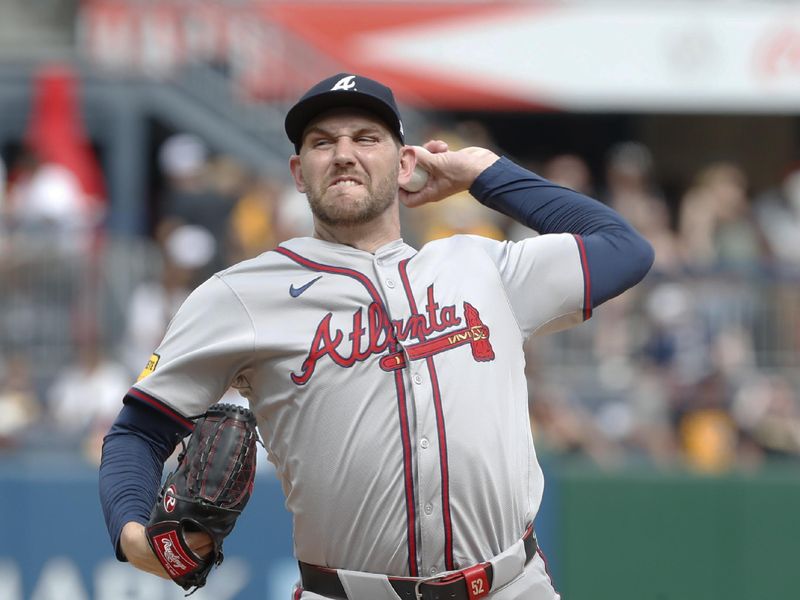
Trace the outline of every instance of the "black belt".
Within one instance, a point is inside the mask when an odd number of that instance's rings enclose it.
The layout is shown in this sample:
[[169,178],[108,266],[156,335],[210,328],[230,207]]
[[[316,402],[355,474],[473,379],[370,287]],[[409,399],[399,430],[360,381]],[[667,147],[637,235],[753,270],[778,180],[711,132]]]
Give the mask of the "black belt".
[[[474,600],[488,594],[493,580],[493,568],[491,563],[485,562],[463,570],[450,574],[438,579],[426,579],[395,577],[388,577],[388,581],[397,594],[404,600]],[[303,589],[319,595],[342,600],[349,600],[336,569],[308,564],[301,561],[299,565]],[[528,527],[523,537],[526,564],[536,555],[538,546],[532,526]],[[468,585],[473,589],[471,594]]]

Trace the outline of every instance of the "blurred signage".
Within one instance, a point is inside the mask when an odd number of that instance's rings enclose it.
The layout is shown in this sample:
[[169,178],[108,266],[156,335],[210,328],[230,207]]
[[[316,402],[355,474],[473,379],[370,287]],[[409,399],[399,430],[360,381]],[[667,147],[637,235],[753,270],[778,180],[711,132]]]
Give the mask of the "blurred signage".
[[283,93],[285,79],[292,75],[284,70],[287,51],[282,29],[261,10],[260,3],[244,1],[239,2],[195,1],[128,2],[117,0],[83,0],[79,14],[78,37],[82,52],[94,63],[108,70],[124,73],[138,73],[158,78],[170,77],[178,67],[193,63],[209,66],[228,76],[238,89],[253,97],[272,97]]
[[[29,593],[24,592],[22,572],[27,565],[7,559],[0,559],[0,597],[4,600],[155,600],[180,600],[186,596],[186,592],[171,581],[158,578],[112,559],[106,559],[90,566],[89,574],[84,577],[82,557],[56,556],[50,558],[42,565],[37,577],[32,580]],[[205,587],[197,591],[193,598],[200,600],[282,600],[288,597],[298,577],[296,561],[288,559],[270,564],[265,571],[256,573],[245,558],[234,556],[226,558],[223,564],[211,574]]]
[[[75,464],[31,468],[33,461],[12,467],[9,460],[0,461],[0,600],[180,600],[187,593],[174,583],[137,570],[129,564],[117,561],[106,530],[98,497],[96,469]],[[192,600],[282,600],[288,597],[298,577],[297,564],[292,555],[291,517],[283,507],[283,493],[278,481],[269,471],[258,473],[252,499],[233,532],[225,541],[225,558],[222,564],[213,570],[205,587],[192,596]]]
[[82,7],[82,41],[87,54],[101,64],[163,74],[189,59],[219,64],[256,97],[272,98],[298,88],[286,83],[326,66],[356,71],[386,80],[405,103],[446,108],[543,109],[586,111],[796,111],[800,97],[800,8],[790,3],[650,3],[390,2],[205,2],[201,1],[139,2],[87,0]]
[[[29,586],[30,593],[23,592],[23,564],[9,559],[0,559],[0,598],[8,600],[119,600],[123,598],[149,600],[179,600],[185,596],[185,592],[171,581],[158,578],[112,559],[106,559],[90,566],[88,575],[84,577],[82,557],[54,556],[47,560]],[[263,577],[253,572],[247,560],[236,556],[226,557],[223,564],[209,577],[207,585],[195,594],[196,600],[240,600],[244,598],[278,600],[288,597],[297,578],[296,562],[292,560],[278,561],[269,566]]]

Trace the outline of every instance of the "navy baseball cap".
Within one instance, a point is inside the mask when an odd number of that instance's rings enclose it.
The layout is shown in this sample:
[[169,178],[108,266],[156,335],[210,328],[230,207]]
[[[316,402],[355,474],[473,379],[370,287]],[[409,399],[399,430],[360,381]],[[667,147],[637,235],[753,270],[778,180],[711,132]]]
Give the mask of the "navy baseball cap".
[[404,132],[401,118],[391,89],[376,81],[359,75],[340,73],[321,81],[308,90],[288,112],[285,121],[285,129],[289,139],[295,145],[295,149],[299,154],[304,129],[316,116],[329,109],[339,107],[357,107],[371,112],[381,119],[403,144],[404,142]]

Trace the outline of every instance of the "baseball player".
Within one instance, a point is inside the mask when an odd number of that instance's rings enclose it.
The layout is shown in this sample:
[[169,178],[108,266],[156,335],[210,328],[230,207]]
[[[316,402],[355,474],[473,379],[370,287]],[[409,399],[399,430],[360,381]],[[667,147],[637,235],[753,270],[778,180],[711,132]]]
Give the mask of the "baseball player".
[[[297,152],[288,161],[297,190],[306,194],[314,217],[314,237],[291,239],[268,252],[224,270],[198,287],[182,306],[137,383],[129,390],[118,418],[105,440],[100,481],[102,505],[118,559],[163,576],[142,530],[155,499],[164,462],[191,426],[190,417],[201,413],[233,385],[249,402],[293,516],[295,552],[301,573],[294,599],[399,600],[434,599],[557,600],[533,527],[544,487],[530,432],[523,343],[528,337],[567,328],[589,318],[594,307],[638,283],[652,265],[653,249],[618,214],[596,201],[552,183],[481,147],[450,151],[444,142],[433,140],[421,147],[405,146],[402,121],[390,88],[363,76],[341,73],[317,83],[288,112],[284,126]],[[542,234],[514,244],[461,234],[414,249],[401,240],[399,202],[415,207],[466,190],[482,203],[516,219]],[[417,164],[430,175],[421,190],[407,192]],[[192,546],[202,553],[208,537],[197,533]]]

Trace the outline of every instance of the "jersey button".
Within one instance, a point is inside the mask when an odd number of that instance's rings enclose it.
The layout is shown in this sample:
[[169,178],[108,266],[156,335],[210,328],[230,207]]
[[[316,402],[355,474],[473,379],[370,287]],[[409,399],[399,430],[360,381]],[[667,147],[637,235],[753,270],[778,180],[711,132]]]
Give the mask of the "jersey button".
[[433,511],[433,506],[430,504],[426,504],[424,507],[424,511],[426,515],[431,515]]
[[421,384],[422,383],[422,379],[421,375],[417,374],[416,373],[413,377],[413,381],[417,384]]
[[395,284],[393,280],[391,279],[387,279],[385,282],[387,287],[390,288],[394,288],[395,286]]
[[438,571],[436,567],[431,567],[429,571],[430,575],[436,575]]
[[427,449],[429,446],[429,441],[427,438],[423,437],[420,442],[420,445],[423,449]]

